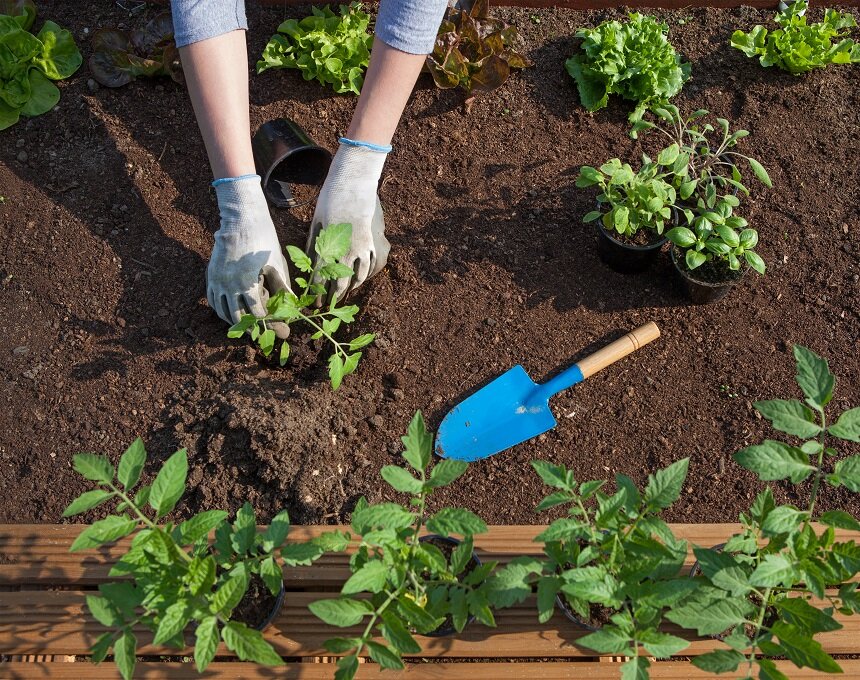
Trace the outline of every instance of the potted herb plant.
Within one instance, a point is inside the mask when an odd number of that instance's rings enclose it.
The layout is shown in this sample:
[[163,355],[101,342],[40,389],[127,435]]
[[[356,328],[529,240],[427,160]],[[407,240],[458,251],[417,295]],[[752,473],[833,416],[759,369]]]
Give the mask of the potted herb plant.
[[661,152],[677,157],[671,182],[677,191],[679,209],[686,222],[669,230],[666,235],[672,243],[672,260],[693,302],[699,304],[720,300],[741,279],[749,267],[764,275],[766,263],[754,250],[759,240],[757,231],[748,226],[747,220],[735,213],[743,198],[750,195],[740,170],[741,165],[747,165],[759,181],[770,188],[772,183],[766,170],[757,160],[736,150],[738,142],[750,134],[745,130],[730,131],[730,124],[725,118],[715,118],[716,126],[707,120],[708,110],[700,109],[684,119],[676,106],[668,104],[652,110],[659,123],[640,120],[631,128],[633,137],[645,130],[656,129],[672,143]]
[[[74,456],[74,470],[97,485],[74,500],[63,513],[67,518],[114,501],[114,513],[86,527],[71,545],[71,552],[97,548],[133,535],[129,548],[111,569],[110,576],[123,579],[99,585],[99,593],[86,596],[87,609],[98,622],[110,629],[99,637],[92,649],[92,660],[99,664],[111,651],[124,680],[130,680],[134,672],[137,642],[133,629],[140,624],[154,632],[153,645],[186,648],[185,633],[192,630],[195,640],[193,654],[198,671],[203,671],[211,662],[221,641],[241,659],[276,666],[283,661],[259,632],[273,620],[284,599],[283,566],[309,565],[327,550],[343,550],[347,544],[344,535],[332,531],[308,543],[286,543],[291,524],[286,510],[277,514],[263,533],[258,531],[254,511],[246,502],[230,524],[227,511],[206,510],[181,523],[162,522],[184,494],[188,463],[185,449],[176,452],[166,460],[151,485],[138,486],[147,457],[143,442],[138,438],[123,454],[116,469],[107,457],[84,453]],[[214,531],[214,543],[208,539]]]
[[671,182],[676,159],[663,154],[656,162],[644,156],[641,168],[637,172],[629,165],[614,157],[598,169],[590,166],[581,167],[575,186],[582,188],[597,186],[601,189],[597,197],[598,209],[585,214],[583,222],[595,222],[598,236],[598,252],[603,261],[618,272],[633,273],[642,271],[650,265],[666,241],[665,227],[673,218],[673,209],[677,196]]
[[517,558],[493,576],[493,587],[502,593],[494,596],[496,603],[507,604],[524,599],[536,585],[539,622],[550,620],[556,605],[579,627],[590,632],[576,642],[600,653],[620,654],[631,658],[622,668],[623,677],[648,678],[649,656],[665,658],[684,650],[689,641],[659,630],[665,615],[693,594],[700,584],[680,573],[687,553],[687,542],[676,538],[658,514],[678,499],[688,470],[688,459],[683,459],[650,476],[644,492],[640,492],[629,477],[616,475],[617,492],[609,496],[601,491],[606,481],[577,482],[571,470],[542,460],[531,463],[543,481],[556,490],[538,504],[538,511],[567,505],[567,515],[554,521],[535,539],[543,543],[544,559]]
[[[469,510],[445,507],[432,514],[428,508],[428,501],[435,490],[452,483],[466,471],[468,463],[449,459],[438,462],[430,469],[433,442],[431,434],[426,431],[422,415],[418,411],[402,439],[404,446],[403,459],[413,471],[394,465],[382,467],[381,476],[395,490],[410,495],[408,506],[387,502],[371,505],[362,498],[352,514],[352,528],[360,537],[360,543],[350,562],[351,577],[344,583],[339,597],[318,600],[310,604],[311,611],[324,622],[337,627],[361,626],[362,633],[355,637],[330,639],[324,645],[331,653],[344,655],[338,662],[337,679],[348,680],[357,672],[360,655],[367,654],[384,669],[403,669],[401,654],[418,654],[421,648],[415,634],[435,636],[458,633],[474,618],[488,626],[496,626],[492,611],[493,602],[488,577],[496,566],[495,562],[481,563],[473,551],[473,536],[488,529],[483,521]],[[374,640],[374,629],[378,630],[386,644]]]
[[[811,488],[805,506],[777,505],[770,487],[761,492],[741,519],[743,530],[719,547],[694,549],[699,565],[701,585],[685,603],[666,614],[668,619],[701,635],[719,636],[725,647],[692,659],[695,666],[718,674],[739,671],[746,677],[783,679],[787,677],[776,668],[772,657],[785,657],[798,666],[828,673],[842,673],[838,663],[815,638],[818,634],[843,628],[833,614],[851,615],[860,612],[860,592],[855,578],[860,571],[860,548],[854,540],[836,541],[834,529],[860,532],[860,521],[843,509],[816,513],[816,506],[822,483],[860,493],[860,454],[841,457],[835,448],[836,440],[860,443],[860,407],[845,411],[832,424],[825,409],[832,397],[836,380],[824,359],[804,347],[794,346],[798,381],[805,400],[773,400],[756,402],[754,406],[774,427],[792,437],[790,442],[767,440],[737,452],[733,458],[743,467],[756,473],[764,481],[788,480],[796,486],[811,479]],[[813,521],[820,522],[821,529],[814,528]]]

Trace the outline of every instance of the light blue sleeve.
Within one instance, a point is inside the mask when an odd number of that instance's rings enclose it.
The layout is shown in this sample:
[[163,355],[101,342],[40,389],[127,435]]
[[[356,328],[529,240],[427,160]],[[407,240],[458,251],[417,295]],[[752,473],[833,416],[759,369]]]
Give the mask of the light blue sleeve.
[[401,51],[413,54],[429,54],[432,50],[446,8],[448,4],[447,0],[381,0],[375,31],[377,37],[388,45]]
[[174,29],[174,35],[177,46],[181,47],[239,29],[248,30],[244,0],[170,0]]
[[[432,51],[436,37],[448,0],[381,0],[376,25],[376,35],[383,42],[396,49],[413,54],[427,54]],[[224,34],[237,29],[247,29],[244,0],[172,0],[171,6],[176,44],[180,47]]]

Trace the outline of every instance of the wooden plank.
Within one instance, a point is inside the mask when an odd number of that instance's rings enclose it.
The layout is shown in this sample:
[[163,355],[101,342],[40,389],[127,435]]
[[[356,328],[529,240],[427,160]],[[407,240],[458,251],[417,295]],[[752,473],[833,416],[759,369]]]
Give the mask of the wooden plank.
[[[0,654],[86,654],[104,628],[90,617],[84,608],[85,591],[29,591],[4,594],[0,601]],[[476,623],[469,626],[459,637],[421,638],[423,657],[489,658],[569,658],[598,656],[594,651],[576,646],[576,640],[586,633],[558,613],[546,624],[538,624],[534,599],[530,598],[522,604],[497,612],[498,628],[490,629]],[[282,656],[291,657],[329,656],[322,646],[326,639],[337,636],[355,636],[361,634],[360,628],[338,629],[325,625],[308,610],[308,604],[315,600],[338,595],[331,592],[288,592],[283,609],[265,635]],[[860,638],[860,617],[836,617],[845,628],[818,636],[825,650],[832,654],[856,654]],[[696,639],[674,626],[667,626],[666,631],[692,639],[692,645],[682,652],[685,656],[699,654],[723,646],[712,639]],[[141,654],[177,654],[181,652],[150,646],[151,634],[142,628],[137,631]],[[218,655],[233,656],[223,646]]]
[[[93,585],[104,581],[112,565],[127,549],[128,540],[103,549],[69,554],[68,549],[84,525],[22,524],[18,525],[0,525],[0,587],[25,583],[49,585]],[[540,547],[533,538],[545,528],[539,525],[490,526],[489,532],[475,537],[476,549],[482,559],[506,562],[518,555],[540,555]],[[315,566],[286,569],[285,580],[290,587],[309,581],[317,588],[338,586],[348,577],[347,554],[324,556]],[[690,541],[691,545],[710,546],[723,542],[741,527],[737,524],[675,524],[670,526],[677,535]],[[324,531],[335,529],[348,530],[350,527],[294,526],[290,534],[291,541],[305,541]],[[860,533],[837,530],[837,540],[860,540]],[[687,565],[692,564],[693,558],[690,552]]]
[[[376,664],[361,664],[356,676],[358,680],[469,680],[564,680],[618,680],[620,664],[616,663],[497,662],[493,663],[439,663],[409,664],[404,671],[386,671],[382,676]],[[200,678],[218,680],[332,680],[334,665],[289,663],[275,669],[261,667],[255,664],[220,662],[211,664],[204,674],[198,674],[191,664],[147,662],[137,664],[136,676],[148,680],[196,680]],[[50,677],[59,680],[120,680],[120,675],[112,663],[103,663],[96,666],[85,661],[77,663],[0,663],[0,676],[6,680],[43,680]],[[653,680],[693,680],[716,677],[682,661],[653,662],[650,674]],[[776,666],[793,680],[820,680],[834,676],[807,669],[799,670],[790,662],[778,661]],[[844,671],[843,678],[860,678],[860,660],[846,660],[839,662]]]

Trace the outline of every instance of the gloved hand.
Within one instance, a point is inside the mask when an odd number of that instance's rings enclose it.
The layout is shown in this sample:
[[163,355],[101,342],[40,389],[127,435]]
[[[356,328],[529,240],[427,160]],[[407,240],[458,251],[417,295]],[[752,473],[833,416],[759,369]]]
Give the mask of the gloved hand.
[[[213,183],[216,193],[221,219],[207,271],[207,296],[210,307],[228,324],[238,323],[243,313],[250,313],[258,317],[266,316],[265,305],[270,295],[289,287],[288,270],[269,211],[258,174],[217,180]],[[279,338],[289,337],[289,327],[283,323],[271,323],[271,327]]]
[[355,271],[351,278],[343,278],[329,283],[329,297],[335,295],[340,300],[382,269],[387,261],[390,245],[384,234],[383,210],[378,198],[377,189],[385,160],[391,148],[341,138],[339,148],[332,162],[316,206],[307,243],[306,250],[311,259],[315,259],[314,245],[320,230],[332,224],[347,223],[352,224],[352,240],[350,250],[341,261]]

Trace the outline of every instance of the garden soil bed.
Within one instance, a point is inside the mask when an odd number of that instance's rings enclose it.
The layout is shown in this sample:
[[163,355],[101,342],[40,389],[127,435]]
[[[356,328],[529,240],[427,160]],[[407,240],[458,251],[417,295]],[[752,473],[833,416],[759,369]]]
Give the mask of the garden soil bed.
[[[378,331],[381,337],[337,393],[328,387],[321,348],[296,334],[294,355],[285,370],[259,356],[246,342],[226,340],[226,328],[205,304],[204,273],[217,218],[210,173],[186,93],[168,80],[136,82],[123,89],[90,91],[86,66],[64,84],[59,110],[0,132],[0,376],[0,522],[57,522],[66,504],[88,486],[69,467],[72,454],[86,449],[116,456],[138,434],[158,461],[183,445],[190,453],[189,493],[175,514],[253,502],[263,522],[285,507],[297,523],[343,522],[361,494],[376,502],[389,495],[377,475],[382,465],[399,461],[399,438],[416,409],[422,409],[433,427],[459,398],[519,362],[538,380],[648,319],[661,325],[661,339],[552,401],[560,424],[541,438],[477,464],[436,502],[463,504],[494,524],[544,522],[532,509],[545,492],[527,463],[539,457],[571,466],[581,480],[625,473],[641,483],[649,473],[686,455],[692,458],[686,492],[666,518],[681,522],[733,521],[762,485],[731,461],[731,452],[773,434],[751,407],[756,399],[797,396],[790,345],[801,342],[829,358],[838,378],[835,410],[860,404],[860,92],[857,67],[833,67],[800,78],[762,67],[727,45],[732,30],[770,21],[771,11],[738,10],[657,11],[671,25],[671,39],[692,65],[693,77],[677,100],[684,109],[707,107],[752,131],[744,146],[769,169],[775,188],[757,190],[743,213],[762,235],[759,251],[769,265],[766,277],[749,276],[726,300],[706,308],[688,304],[666,253],[647,273],[629,277],[610,271],[597,257],[594,228],[581,222],[596,196],[573,186],[578,167],[618,156],[633,162],[647,143],[628,139],[627,105],[588,115],[563,67],[577,27],[621,15],[621,11],[494,10],[518,23],[534,67],[516,75],[501,90],[477,99],[469,116],[462,112],[460,92],[440,91],[423,75],[398,131],[381,190],[392,248],[389,264],[355,299],[363,307],[355,332]],[[291,70],[252,76],[252,125],[289,115],[329,149],[345,130],[356,99],[333,94]],[[112,3],[91,4],[85,12],[70,3],[39,3],[42,15],[72,29],[87,56],[86,28],[139,25],[154,8],[130,15]],[[250,4],[252,62],[280,21],[308,8],[262,9]],[[303,245],[311,208],[274,214],[283,243]],[[820,506],[853,508],[848,496],[827,489]],[[798,502],[804,493],[777,485],[778,500]]]

